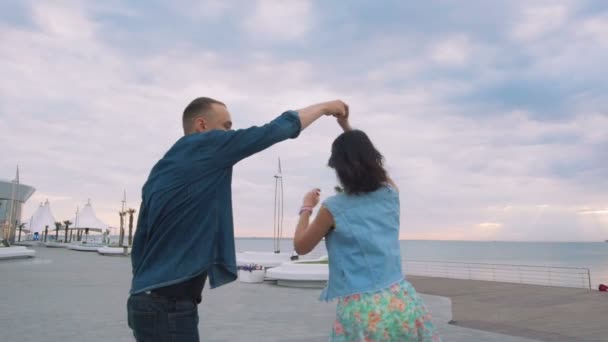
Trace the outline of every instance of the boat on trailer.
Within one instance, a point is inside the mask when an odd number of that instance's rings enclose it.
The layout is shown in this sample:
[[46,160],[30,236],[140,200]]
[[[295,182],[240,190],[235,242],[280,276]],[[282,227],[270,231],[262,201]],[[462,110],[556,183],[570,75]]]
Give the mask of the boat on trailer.
[[269,280],[276,281],[276,284],[280,286],[306,288],[321,288],[325,287],[329,277],[328,259],[327,255],[315,260],[302,260],[284,263],[277,267],[266,270],[266,279]]

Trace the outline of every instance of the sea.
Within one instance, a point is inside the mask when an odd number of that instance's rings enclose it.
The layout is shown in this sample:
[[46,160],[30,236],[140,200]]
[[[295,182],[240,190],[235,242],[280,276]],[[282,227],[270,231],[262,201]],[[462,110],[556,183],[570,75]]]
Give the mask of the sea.
[[[420,261],[457,262],[541,266],[573,267],[588,268],[591,273],[591,285],[596,288],[599,283],[608,284],[608,243],[604,242],[511,242],[489,241],[440,241],[418,240],[400,240],[402,256],[403,260]],[[236,252],[251,251],[270,252],[275,250],[273,238],[236,238]],[[314,258],[327,254],[325,245],[322,241],[307,257]],[[293,249],[293,239],[280,239],[280,251],[291,253]]]

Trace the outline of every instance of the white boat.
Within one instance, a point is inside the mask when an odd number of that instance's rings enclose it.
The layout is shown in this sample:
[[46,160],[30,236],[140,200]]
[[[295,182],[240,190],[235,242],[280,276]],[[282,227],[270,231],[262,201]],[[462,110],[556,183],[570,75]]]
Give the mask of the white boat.
[[13,246],[9,247],[0,247],[0,260],[26,258],[35,257],[36,252],[35,251],[22,246]]
[[77,251],[92,252],[97,252],[99,248],[106,246],[102,244],[92,243],[74,243],[72,244],[68,244],[68,249]]
[[40,241],[19,241],[14,243],[13,244],[13,245],[20,246],[33,247],[37,247],[42,245],[42,242]]
[[322,257],[316,260],[304,260],[284,263],[277,267],[266,270],[266,280],[276,280],[279,286],[313,288],[321,288],[326,285],[329,275],[329,270],[327,262],[327,257]]
[[130,255],[131,251],[131,248],[127,248],[126,253],[125,255],[125,248],[123,247],[116,247],[104,246],[97,249],[97,252],[102,255],[109,256],[121,256]]
[[50,248],[68,248],[70,244],[66,243],[53,241],[48,241],[42,244],[45,245],[43,246]]
[[293,254],[287,253],[261,252],[249,252],[241,252],[236,254],[237,266],[243,266],[252,264],[262,266],[266,268],[276,267],[286,262],[289,262],[292,255]]

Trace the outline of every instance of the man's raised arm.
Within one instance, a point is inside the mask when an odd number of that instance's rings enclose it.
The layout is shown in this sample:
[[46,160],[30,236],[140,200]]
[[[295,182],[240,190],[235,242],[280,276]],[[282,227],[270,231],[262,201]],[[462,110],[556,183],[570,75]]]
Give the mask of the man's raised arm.
[[262,126],[233,131],[228,131],[222,134],[224,139],[216,154],[217,158],[215,160],[223,166],[228,166],[233,165],[239,161],[265,149],[281,141],[291,138],[297,137],[299,133],[320,117],[324,115],[330,115],[339,118],[344,118],[348,117],[348,106],[340,100],[337,100],[314,105],[297,110],[297,114],[293,111],[284,113],[269,123]]
[[348,118],[348,107],[343,101],[339,100],[334,101],[326,102],[313,105],[297,110],[299,114],[301,123],[301,130],[303,130],[307,127],[313,122],[319,118],[324,115],[331,115],[337,118]]

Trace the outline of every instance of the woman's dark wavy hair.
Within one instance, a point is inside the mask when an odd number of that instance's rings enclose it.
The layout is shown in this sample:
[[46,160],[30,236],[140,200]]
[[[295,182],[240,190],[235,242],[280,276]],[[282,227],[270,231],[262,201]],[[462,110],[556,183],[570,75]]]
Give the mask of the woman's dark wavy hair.
[[377,190],[387,182],[387,174],[383,166],[383,157],[380,152],[376,149],[370,139],[363,131],[357,130],[352,130],[342,134],[336,138],[332,145],[332,150],[328,165],[336,171],[338,178],[347,194],[352,195],[364,194]]

